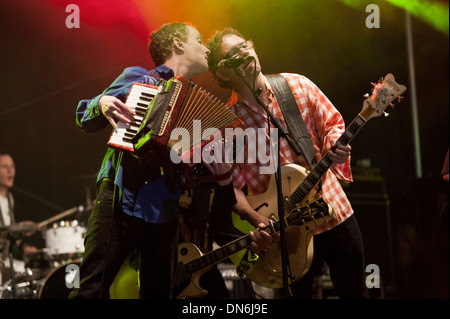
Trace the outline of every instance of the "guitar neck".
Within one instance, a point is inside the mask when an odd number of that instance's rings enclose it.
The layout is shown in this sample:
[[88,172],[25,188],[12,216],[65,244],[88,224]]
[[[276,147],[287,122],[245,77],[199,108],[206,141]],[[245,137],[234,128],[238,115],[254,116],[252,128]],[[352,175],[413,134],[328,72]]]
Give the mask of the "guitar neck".
[[[315,186],[316,186],[332,164],[327,152],[318,163],[314,167],[311,172],[307,175],[300,185],[293,191],[289,197],[285,202],[285,210],[288,211],[295,209],[297,203],[301,203],[307,196]],[[367,121],[363,117],[360,113],[351,123],[345,131],[339,138],[336,143],[336,145],[347,145],[352,140]]]
[[[252,240],[250,235],[245,235],[219,248],[185,264],[184,267],[188,276],[189,276],[205,268],[220,262],[224,260],[233,254],[243,249],[250,247]],[[293,225],[299,225],[310,220],[314,219],[315,216],[328,214],[328,208],[326,203],[322,200],[318,200],[307,207],[300,208],[285,218],[285,222],[286,226]],[[272,223],[273,224],[260,229],[271,235],[273,235],[280,231],[280,221],[277,221]]]
[[184,265],[186,271],[189,276],[205,268],[220,262],[224,260],[233,254],[237,252],[250,246],[252,241],[249,235],[245,235],[225,245],[190,262]]
[[[218,249],[206,254],[201,257],[190,262],[184,266],[189,276],[207,267],[220,262],[237,252],[250,246],[252,241],[248,234],[227,244]],[[301,203],[311,191],[318,183],[332,164],[327,152],[309,174],[305,178],[300,185],[296,188],[285,202],[285,210],[290,211],[295,209],[297,203]],[[367,121],[359,114],[351,123],[346,130],[337,141],[335,145],[347,145],[354,137]],[[288,225],[297,224],[298,220],[302,218],[301,213],[298,212],[287,217],[285,221]],[[280,228],[279,221],[272,224],[273,228],[267,225],[263,230],[270,234],[278,232]]]

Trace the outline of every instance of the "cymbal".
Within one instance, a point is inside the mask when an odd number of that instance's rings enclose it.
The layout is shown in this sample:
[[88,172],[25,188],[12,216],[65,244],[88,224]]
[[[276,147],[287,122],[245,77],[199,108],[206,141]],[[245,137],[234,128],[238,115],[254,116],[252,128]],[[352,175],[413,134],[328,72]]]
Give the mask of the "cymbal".
[[30,221],[25,221],[17,223],[16,223],[9,226],[1,226],[0,229],[1,231],[5,231],[11,235],[22,234],[30,235],[37,231],[39,228],[37,223]]
[[88,207],[80,206],[74,207],[56,215],[52,217],[37,224],[38,228],[41,230],[48,225],[60,219],[68,216],[75,213],[86,210],[90,210],[92,207],[92,205],[86,206]]

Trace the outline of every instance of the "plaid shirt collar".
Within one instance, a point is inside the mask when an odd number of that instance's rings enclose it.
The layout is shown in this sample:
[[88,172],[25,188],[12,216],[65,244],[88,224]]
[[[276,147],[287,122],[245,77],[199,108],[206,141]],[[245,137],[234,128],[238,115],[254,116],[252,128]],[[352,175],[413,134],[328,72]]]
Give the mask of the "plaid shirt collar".
[[[239,105],[239,104],[243,105],[243,104],[247,105],[250,109],[256,113],[261,113],[260,109],[259,111],[259,106],[254,105],[253,103],[249,103],[245,101],[239,100],[237,93],[233,90],[230,97],[227,102],[226,104],[229,108],[230,107],[236,104]],[[265,86],[266,87],[269,100],[269,104],[268,106],[270,111],[272,111],[271,106],[275,100],[275,95],[273,90],[269,82],[265,76],[261,75],[263,77]],[[263,115],[266,119],[267,116],[265,112],[264,111]]]

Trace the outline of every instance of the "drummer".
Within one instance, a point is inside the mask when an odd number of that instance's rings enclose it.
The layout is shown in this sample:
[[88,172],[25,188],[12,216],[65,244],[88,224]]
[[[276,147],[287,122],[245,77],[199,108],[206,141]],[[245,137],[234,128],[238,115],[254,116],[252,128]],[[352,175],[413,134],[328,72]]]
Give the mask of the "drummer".
[[[0,150],[0,226],[9,226],[15,223],[14,208],[14,199],[10,190],[13,186],[16,172],[14,160],[10,154]],[[38,250],[33,244],[29,243],[25,240],[21,240],[19,245],[10,245],[15,248],[12,250],[14,258],[23,259],[23,255],[34,253]],[[0,233],[2,241],[0,243],[0,259],[4,262],[7,256],[2,256],[6,237],[5,231],[1,231]]]

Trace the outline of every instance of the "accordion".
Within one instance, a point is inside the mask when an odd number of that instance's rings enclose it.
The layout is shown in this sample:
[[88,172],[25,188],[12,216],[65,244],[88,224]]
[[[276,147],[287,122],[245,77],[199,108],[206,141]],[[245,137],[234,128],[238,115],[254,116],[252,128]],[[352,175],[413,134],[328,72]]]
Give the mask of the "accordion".
[[[203,164],[201,159],[210,151],[204,148],[212,141],[220,141],[220,145],[225,145],[225,136],[237,137],[242,130],[234,132],[236,128],[244,128],[243,122],[221,101],[192,82],[181,77],[174,77],[156,87],[135,83],[130,91],[126,104],[132,107],[136,104],[136,123],[126,124],[125,126],[118,124],[122,131],[116,130],[112,135],[108,144],[110,147],[131,152],[145,163],[155,167],[163,167],[165,175],[169,175],[181,188],[188,189],[202,183],[215,181],[225,178],[221,175],[212,176]],[[224,131],[228,128],[232,129],[234,134],[229,135]],[[144,112],[144,106],[147,102],[147,106]]]

